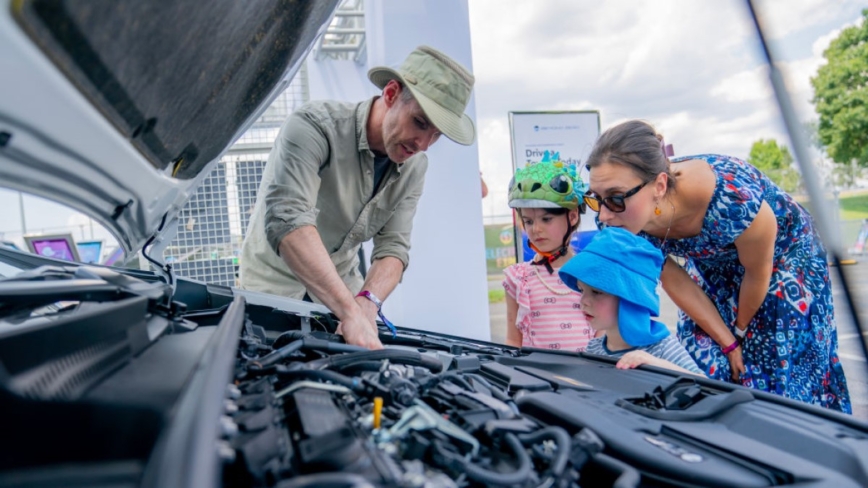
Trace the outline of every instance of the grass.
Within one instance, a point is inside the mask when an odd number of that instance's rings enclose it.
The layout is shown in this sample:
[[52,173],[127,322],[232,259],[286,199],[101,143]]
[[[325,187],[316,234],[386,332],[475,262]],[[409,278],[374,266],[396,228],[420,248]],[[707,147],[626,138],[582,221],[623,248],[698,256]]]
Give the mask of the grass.
[[840,210],[840,216],[841,220],[860,220],[868,218],[868,193],[855,195],[839,198]]
[[[843,192],[839,197],[839,215],[841,220],[860,220],[868,217],[868,191],[864,190],[856,190],[858,191]],[[801,194],[792,197],[798,202],[810,211],[812,206],[810,200],[805,194]],[[827,202],[830,206],[833,202],[831,194],[826,194]]]
[[[868,191],[864,190],[858,190],[854,191],[845,191],[839,196],[838,203],[839,212],[838,216],[839,230],[843,245],[848,248],[854,245],[856,239],[860,231],[863,219],[868,219]],[[802,205],[816,218],[816,214],[813,212],[811,202],[806,195],[800,195],[793,198]],[[829,193],[825,202],[828,208],[835,204],[832,197]]]
[[497,303],[505,301],[505,291],[502,289],[492,289],[494,290],[489,290],[488,294],[489,298],[489,303]]

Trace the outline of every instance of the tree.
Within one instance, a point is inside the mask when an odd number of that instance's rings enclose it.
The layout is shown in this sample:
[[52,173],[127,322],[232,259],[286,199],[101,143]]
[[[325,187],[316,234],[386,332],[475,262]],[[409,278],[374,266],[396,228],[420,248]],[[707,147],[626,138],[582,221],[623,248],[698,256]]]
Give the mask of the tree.
[[814,90],[814,104],[819,117],[818,135],[830,158],[838,164],[868,166],[868,9],[864,9],[860,24],[844,29],[823,53],[827,63],[819,68],[816,76],[811,79]]
[[856,186],[857,182],[864,177],[865,172],[865,168],[857,165],[855,159],[848,164],[836,164],[832,170],[831,181],[836,187],[841,188],[848,189]]
[[766,140],[761,139],[754,142],[749,155],[748,162],[761,171],[786,192],[794,192],[799,188],[801,180],[800,175],[792,166],[794,160],[786,145],[778,145],[777,141],[773,139]]

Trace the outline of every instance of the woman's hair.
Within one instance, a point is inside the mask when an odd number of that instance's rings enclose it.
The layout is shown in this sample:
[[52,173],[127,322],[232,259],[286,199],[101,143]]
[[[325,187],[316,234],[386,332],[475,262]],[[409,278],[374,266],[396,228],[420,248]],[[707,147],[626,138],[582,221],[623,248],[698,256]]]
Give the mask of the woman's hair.
[[597,140],[587,160],[587,167],[590,169],[607,162],[623,165],[631,169],[644,181],[649,181],[661,173],[666,173],[668,177],[667,192],[675,189],[676,182],[670,169],[670,163],[664,152],[663,145],[663,136],[657,133],[653,126],[641,120],[631,120],[612,127],[605,131]]
[[[546,213],[559,216],[567,214],[570,210],[566,208],[558,207],[560,208],[542,208]],[[578,230],[578,228],[581,222],[581,212],[578,212],[578,218],[576,224],[572,225],[569,231],[570,235]],[[524,225],[521,213],[522,208],[517,208],[515,209],[519,216],[522,228],[524,228]]]

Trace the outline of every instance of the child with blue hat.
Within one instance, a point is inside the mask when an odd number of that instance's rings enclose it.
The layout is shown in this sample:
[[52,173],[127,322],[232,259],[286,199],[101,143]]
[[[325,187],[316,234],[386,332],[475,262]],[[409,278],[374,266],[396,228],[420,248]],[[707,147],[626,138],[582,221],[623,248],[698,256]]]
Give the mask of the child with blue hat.
[[599,232],[582,251],[563,266],[559,274],[565,286],[582,293],[581,307],[591,326],[598,331],[605,331],[605,335],[591,340],[585,352],[621,358],[615,366],[621,369],[631,369],[644,364],[701,375],[702,373],[684,348],[670,333],[665,325],[651,318],[659,315],[659,299],[656,289],[664,259],[663,254],[646,240],[620,228],[610,227]]

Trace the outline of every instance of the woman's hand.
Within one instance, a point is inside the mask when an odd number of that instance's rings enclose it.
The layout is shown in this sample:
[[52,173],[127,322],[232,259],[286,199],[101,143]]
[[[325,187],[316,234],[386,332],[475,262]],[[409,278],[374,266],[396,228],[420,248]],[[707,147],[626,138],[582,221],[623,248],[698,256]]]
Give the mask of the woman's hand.
[[741,375],[745,374],[746,370],[743,360],[742,353],[742,348],[741,345],[726,355],[731,369],[732,379],[734,382],[738,382]]

